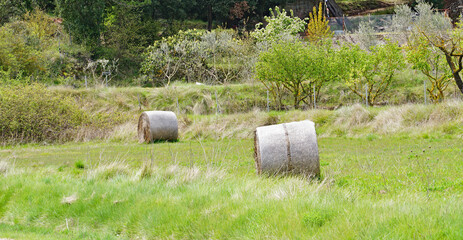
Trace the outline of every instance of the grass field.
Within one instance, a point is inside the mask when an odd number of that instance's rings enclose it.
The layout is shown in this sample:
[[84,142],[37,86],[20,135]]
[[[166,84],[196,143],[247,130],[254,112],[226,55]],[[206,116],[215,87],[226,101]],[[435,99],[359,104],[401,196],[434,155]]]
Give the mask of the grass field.
[[184,140],[176,143],[138,144],[134,142],[104,142],[70,143],[62,145],[26,145],[2,147],[0,154],[0,238],[23,239],[266,239],[457,239],[463,238],[463,180],[460,175],[463,170],[463,143],[460,138],[421,138],[401,136],[384,137],[368,135],[360,138],[336,137],[319,138],[319,143],[322,175],[320,179],[306,179],[299,177],[268,177],[255,175],[252,140]]

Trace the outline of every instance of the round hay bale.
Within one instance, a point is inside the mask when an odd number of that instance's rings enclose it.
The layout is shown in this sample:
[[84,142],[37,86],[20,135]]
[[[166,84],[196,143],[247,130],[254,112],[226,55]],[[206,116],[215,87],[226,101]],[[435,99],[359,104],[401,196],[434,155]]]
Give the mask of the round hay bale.
[[138,138],[140,143],[146,142],[147,143],[158,140],[174,141],[178,140],[178,122],[175,113],[168,111],[146,111],[141,114],[138,123]]
[[318,147],[314,122],[307,120],[303,121],[259,127],[255,130],[255,158],[257,173],[277,174],[281,173],[300,174],[311,176],[319,176],[320,172]]

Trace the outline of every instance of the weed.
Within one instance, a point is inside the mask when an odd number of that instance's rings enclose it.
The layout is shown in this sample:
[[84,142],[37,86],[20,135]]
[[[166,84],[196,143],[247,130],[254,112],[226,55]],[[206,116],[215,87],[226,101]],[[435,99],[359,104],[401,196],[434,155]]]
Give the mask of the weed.
[[303,220],[304,224],[308,226],[316,227],[320,227],[324,225],[327,222],[331,220],[334,216],[333,212],[331,210],[323,209],[313,209],[304,215]]
[[84,163],[82,162],[84,161],[79,160],[74,163],[76,164],[74,164],[77,169],[84,169],[85,167]]

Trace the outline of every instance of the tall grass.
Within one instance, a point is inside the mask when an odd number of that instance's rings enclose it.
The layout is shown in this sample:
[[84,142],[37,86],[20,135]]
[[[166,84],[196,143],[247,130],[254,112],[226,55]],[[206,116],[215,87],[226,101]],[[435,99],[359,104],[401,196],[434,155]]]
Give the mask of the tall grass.
[[[17,166],[9,165],[9,174],[0,176],[0,238],[25,239],[193,239],[311,239],[402,239],[406,238],[457,239],[463,237],[463,208],[461,202],[463,186],[460,176],[463,169],[461,161],[463,145],[458,141],[442,139],[415,139],[393,138],[373,139],[323,138],[319,140],[322,171],[321,179],[308,179],[300,177],[268,177],[255,175],[251,148],[252,140],[246,140],[231,146],[232,140],[201,142],[160,143],[153,146],[154,154],[139,145],[96,143],[96,152],[85,158],[87,145],[71,144],[62,146],[22,147],[5,149],[16,156]],[[84,169],[73,165],[74,155],[83,162]],[[197,161],[190,163],[190,143]],[[175,159],[166,160],[161,156],[163,152]],[[1,151],[0,159],[5,159],[6,151]],[[249,150],[239,152],[239,146]]]

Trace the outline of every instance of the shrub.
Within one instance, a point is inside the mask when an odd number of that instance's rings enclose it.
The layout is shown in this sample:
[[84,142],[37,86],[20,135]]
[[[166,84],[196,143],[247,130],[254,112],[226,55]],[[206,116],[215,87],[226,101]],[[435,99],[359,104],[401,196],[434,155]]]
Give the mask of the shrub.
[[73,131],[79,127],[87,117],[86,113],[79,109],[74,100],[61,94],[49,91],[45,86],[38,84],[20,85],[5,87],[0,87],[0,142],[27,142],[50,141],[56,141],[69,139]]
[[0,78],[15,78],[17,79],[28,76],[31,80],[49,84],[54,82],[49,80],[59,77],[57,76],[66,77],[76,75],[80,68],[79,61],[88,57],[88,52],[81,46],[70,44],[70,37],[56,20],[56,19],[39,10],[34,10],[23,15],[21,19],[9,22],[0,27],[0,72]]
[[322,2],[320,2],[318,8],[318,12],[316,7],[314,5],[313,9],[313,13],[309,13],[309,21],[307,29],[307,38],[309,41],[316,42],[320,41],[324,39],[332,37],[333,33],[330,29],[329,22],[326,18],[323,13],[323,7]]
[[279,41],[282,39],[294,39],[297,35],[305,30],[305,22],[299,18],[294,16],[292,9],[290,12],[289,17],[284,9],[281,10],[277,7],[275,7],[275,12],[270,8],[271,16],[264,17],[267,24],[264,28],[264,23],[257,23],[255,31],[251,32],[251,36],[259,42],[266,42],[267,44],[271,44]]
[[193,29],[194,30],[181,31],[176,35],[157,41],[151,46],[148,47],[145,53],[141,71],[154,78],[153,85],[168,85],[175,80],[185,79],[187,82],[222,83],[239,80],[241,73],[247,71],[246,66],[242,64],[247,58],[249,54],[243,41],[233,38],[235,32],[227,30],[216,30],[209,32]]

